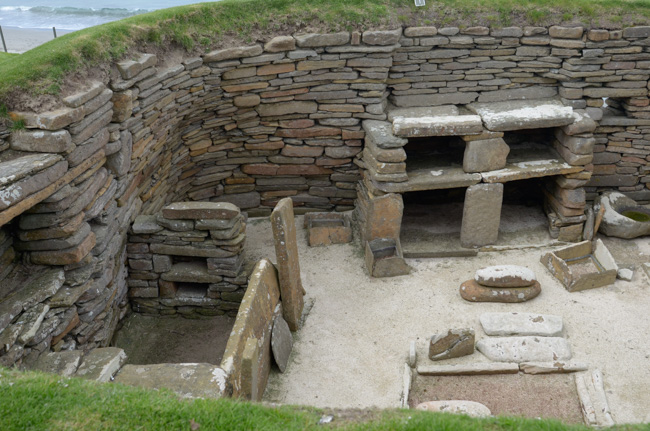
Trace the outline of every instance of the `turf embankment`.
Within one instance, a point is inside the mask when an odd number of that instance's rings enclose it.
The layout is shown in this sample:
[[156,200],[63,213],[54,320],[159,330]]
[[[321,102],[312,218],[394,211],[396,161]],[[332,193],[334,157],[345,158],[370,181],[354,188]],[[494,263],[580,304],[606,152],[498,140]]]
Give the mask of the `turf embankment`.
[[222,46],[253,42],[266,35],[289,34],[298,31],[364,30],[370,28],[422,25],[467,27],[475,25],[487,25],[495,27],[532,25],[577,24],[589,27],[619,27],[650,23],[650,8],[647,0],[531,0],[524,2],[516,0],[429,0],[425,7],[415,7],[411,0],[224,0],[216,3],[204,3],[161,10],[67,34],[8,61],[0,61],[0,102],[11,106],[11,92],[28,90],[33,94],[57,94],[66,75],[83,67],[99,66],[124,57],[137,46],[140,51],[152,46],[164,47],[177,46],[192,52],[201,52]]
[[[74,378],[68,379],[55,375],[0,368],[0,429],[5,431],[18,430],[205,430],[319,430],[330,428],[345,430],[412,430],[495,431],[502,430],[555,431],[565,430],[586,431],[592,429],[582,426],[569,426],[557,421],[502,417],[479,419],[447,414],[437,414],[407,410],[378,410],[355,415],[343,414],[344,419],[337,418],[329,425],[318,425],[319,419],[328,412],[310,408],[286,406],[277,408],[227,399],[215,400],[179,400],[172,392],[147,390],[115,384],[101,384]],[[646,425],[631,425],[614,428],[618,430],[648,430]]]

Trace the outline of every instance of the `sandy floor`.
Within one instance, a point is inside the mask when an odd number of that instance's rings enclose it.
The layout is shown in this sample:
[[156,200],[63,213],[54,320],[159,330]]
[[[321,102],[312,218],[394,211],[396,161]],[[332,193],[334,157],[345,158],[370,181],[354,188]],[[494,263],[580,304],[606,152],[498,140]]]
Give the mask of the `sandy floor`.
[[[2,30],[8,53],[22,53],[36,47],[53,39],[54,37],[52,29],[28,29],[13,27],[2,26]],[[57,29],[57,36],[72,32],[68,30],[61,30]],[[4,51],[4,47],[0,45],[0,50]]]
[[[646,238],[630,241],[604,239],[621,266],[638,265],[632,282],[619,281],[608,287],[570,294],[538,261],[545,248],[484,253],[467,258],[407,259],[414,271],[409,275],[395,278],[371,279],[366,275],[361,249],[355,244],[311,248],[307,246],[301,216],[296,219],[303,284],[307,291],[306,301],[313,301],[313,306],[303,328],[295,336],[294,350],[286,373],[272,373],[265,395],[265,401],[319,406],[356,408],[399,406],[404,362],[410,341],[417,340],[419,362],[427,359],[425,352],[427,339],[434,333],[460,327],[474,327],[478,339],[485,336],[478,320],[480,313],[491,311],[520,311],[556,314],[564,318],[566,335],[572,346],[575,361],[589,362],[591,369],[599,368],[603,373],[606,391],[614,419],[617,423],[650,422],[650,339],[647,335],[650,319],[649,281],[639,264],[650,261],[650,240]],[[518,264],[534,269],[544,291],[534,300],[520,304],[470,303],[461,299],[458,293],[459,284],[473,276],[477,268],[496,264]],[[248,237],[247,252],[251,258],[274,257],[271,229],[267,219],[251,219],[247,228]],[[444,361],[448,363],[486,361],[482,355],[477,352],[460,360]]]

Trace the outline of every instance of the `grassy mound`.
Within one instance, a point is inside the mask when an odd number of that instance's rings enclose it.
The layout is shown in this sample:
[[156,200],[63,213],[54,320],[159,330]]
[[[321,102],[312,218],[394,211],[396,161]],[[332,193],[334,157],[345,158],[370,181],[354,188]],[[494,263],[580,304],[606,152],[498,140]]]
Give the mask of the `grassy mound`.
[[[222,430],[321,430],[329,428],[344,430],[422,430],[487,431],[510,430],[543,431],[568,430],[587,431],[592,429],[584,426],[569,426],[557,421],[504,417],[476,419],[458,415],[438,414],[410,410],[330,411],[290,406],[272,407],[227,399],[215,400],[181,400],[169,391],[152,391],[115,384],[101,384],[74,378],[68,379],[55,375],[31,372],[21,372],[0,367],[0,430],[19,430]],[[318,425],[319,418],[330,413],[336,417],[329,426]],[[613,428],[620,430],[648,430],[646,425],[631,425]]]
[[650,22],[650,9],[648,0],[530,0],[526,2],[515,0],[428,0],[426,7],[415,7],[411,0],[260,0],[225,0],[215,3],[205,3],[161,10],[67,34],[7,61],[0,58],[0,102],[11,106],[11,96],[28,90],[32,96],[40,94],[57,94],[60,90],[64,77],[77,70],[106,66],[111,62],[128,56],[134,49],[153,52],[171,47],[178,47],[190,52],[201,52],[220,47],[266,40],[275,35],[298,32],[352,30],[418,25],[451,26],[466,27],[476,25],[499,27],[514,25],[580,24],[589,27],[617,28]]

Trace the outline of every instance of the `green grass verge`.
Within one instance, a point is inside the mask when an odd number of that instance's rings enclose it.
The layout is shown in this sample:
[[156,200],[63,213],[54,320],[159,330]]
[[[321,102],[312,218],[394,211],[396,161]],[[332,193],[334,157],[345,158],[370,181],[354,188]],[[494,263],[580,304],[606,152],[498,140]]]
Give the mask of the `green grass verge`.
[[[201,430],[321,430],[328,428],[347,430],[414,430],[493,431],[504,430],[553,431],[557,430],[588,431],[589,427],[565,425],[558,421],[503,417],[476,419],[458,415],[438,414],[408,410],[358,411],[358,415],[343,414],[328,426],[317,425],[324,412],[320,409],[287,406],[272,408],[261,405],[226,399],[216,400],[179,400],[172,392],[147,390],[114,384],[100,384],[79,379],[68,379],[55,375],[32,372],[21,372],[0,367],[0,429],[5,431],[22,430],[189,430],[191,422],[199,424]],[[628,425],[613,429],[634,431],[648,430],[646,425]]]
[[163,47],[178,46],[190,51],[200,52],[217,47],[224,43],[250,43],[265,35],[276,34],[288,34],[306,28],[328,31],[375,28],[390,25],[417,25],[456,26],[487,25],[499,27],[511,25],[576,23],[588,26],[611,26],[632,25],[650,22],[650,9],[648,0],[530,0],[523,2],[516,0],[429,0],[425,7],[416,8],[411,0],[224,0],[219,2],[177,7],[153,12],[67,34],[8,61],[0,61],[0,101],[9,104],[12,92],[29,90],[31,95],[59,93],[63,78],[68,74],[81,68],[101,65],[122,58],[135,48],[144,51],[150,45]]

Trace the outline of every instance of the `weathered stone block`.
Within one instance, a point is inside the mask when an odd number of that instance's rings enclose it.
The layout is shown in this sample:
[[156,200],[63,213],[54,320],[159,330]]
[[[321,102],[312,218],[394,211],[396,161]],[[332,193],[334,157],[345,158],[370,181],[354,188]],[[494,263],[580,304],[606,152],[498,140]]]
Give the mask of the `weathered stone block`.
[[[258,365],[256,384],[259,392],[263,394],[271,364],[271,337],[272,323],[280,297],[280,289],[278,283],[278,275],[276,270],[269,260],[263,259],[257,263],[252,272],[246,293],[241,303],[233,329],[225,350],[221,366],[228,375],[226,391],[234,397],[245,396],[251,396],[244,390],[253,386],[246,382],[246,376],[241,365],[249,338],[254,339],[259,345],[258,357],[254,362]],[[250,350],[246,353],[246,358],[252,358]]]
[[333,46],[344,45],[348,43],[350,39],[350,33],[346,32],[338,32],[340,33],[320,34],[312,33],[300,35],[293,35],[299,48],[308,48],[328,46]]
[[467,142],[463,159],[463,170],[469,173],[490,171],[505,168],[508,155],[510,151],[509,147],[502,138],[494,138],[483,140],[474,140]]
[[479,247],[497,242],[500,221],[502,198],[503,200],[503,184],[477,184],[468,187],[466,192],[463,210],[463,217],[461,229],[461,243],[463,247]]
[[278,202],[271,215],[271,222],[276,253],[283,312],[283,316],[293,332],[300,328],[300,320],[302,316],[304,290],[302,286],[296,236],[293,208],[293,201],[289,198],[284,198]]
[[399,28],[394,30],[366,31],[363,32],[362,39],[363,43],[371,45],[392,45],[398,43],[402,35],[402,30],[403,29]]
[[470,355],[474,352],[475,333],[473,329],[451,329],[446,333],[440,333],[431,337],[429,345],[429,358],[434,361],[459,357]]
[[180,202],[173,203],[163,208],[162,213],[165,218],[172,219],[188,220],[207,219],[231,219],[237,217],[242,212],[235,205],[224,202]]
[[10,140],[11,148],[15,150],[22,151],[49,153],[58,153],[69,152],[74,148],[70,134],[67,130],[63,130],[54,132],[44,131],[34,131],[20,130],[12,133]]
[[388,194],[378,197],[371,197],[368,206],[363,237],[363,241],[371,241],[375,239],[384,238],[398,240],[400,236],[401,223],[404,205],[401,194]]
[[518,303],[525,302],[538,296],[541,291],[541,287],[538,281],[529,287],[507,288],[498,288],[482,286],[475,280],[471,279],[461,284],[459,292],[462,298],[467,301],[474,302],[488,302],[511,303]]
[[483,129],[481,118],[476,115],[459,115],[455,116],[444,116],[418,117],[414,118],[408,117],[397,117],[393,119],[393,132],[396,136],[403,137],[450,136],[468,135],[481,133]]
[[214,62],[232,59],[239,58],[251,57],[259,55],[263,53],[263,48],[259,45],[254,45],[252,46],[240,47],[236,47],[212,51],[204,55],[203,58],[204,63]]
[[277,36],[272,39],[264,45],[264,51],[269,52],[277,52],[290,51],[295,49],[296,45],[295,39],[291,36]]

